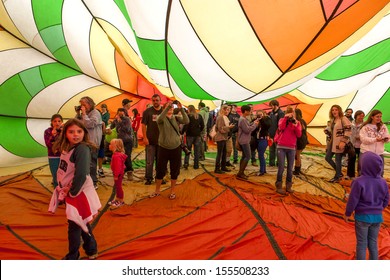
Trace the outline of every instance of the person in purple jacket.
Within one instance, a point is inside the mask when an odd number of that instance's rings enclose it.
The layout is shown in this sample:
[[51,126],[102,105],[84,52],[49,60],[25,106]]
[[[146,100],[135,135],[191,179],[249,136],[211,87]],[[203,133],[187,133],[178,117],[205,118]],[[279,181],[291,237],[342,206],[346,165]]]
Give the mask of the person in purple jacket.
[[352,181],[351,190],[346,207],[344,219],[347,222],[352,213],[355,212],[355,232],[357,241],[356,248],[356,260],[365,260],[367,246],[369,251],[369,260],[378,260],[378,236],[381,224],[383,220],[382,212],[389,202],[389,193],[388,186],[385,179],[380,176],[383,168],[382,158],[378,155],[372,152],[365,152],[361,157],[361,176]]
[[53,180],[52,185],[53,183],[54,188],[58,186],[57,177],[57,172],[60,161],[60,157],[61,153],[60,151],[53,151],[53,146],[54,142],[58,139],[60,134],[62,130],[63,122],[63,117],[59,114],[54,114],[51,118],[50,125],[51,126],[44,131],[44,137],[45,143],[47,147],[48,155],[49,166],[52,176]]

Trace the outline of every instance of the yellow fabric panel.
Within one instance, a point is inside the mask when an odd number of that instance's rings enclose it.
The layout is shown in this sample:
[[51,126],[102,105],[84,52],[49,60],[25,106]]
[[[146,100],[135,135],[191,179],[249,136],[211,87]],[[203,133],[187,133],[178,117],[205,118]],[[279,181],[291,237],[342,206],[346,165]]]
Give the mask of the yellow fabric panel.
[[211,55],[227,74],[244,87],[256,92],[260,91],[266,87],[269,83],[281,75],[281,72],[275,65],[261,45],[248,22],[238,2],[234,0],[215,0],[211,1],[207,0],[191,1],[185,0],[182,4],[189,19],[194,27],[196,33]]
[[328,52],[306,64],[294,70],[290,71],[267,90],[274,90],[283,87],[300,79],[308,75],[327,63],[341,54],[349,48],[366,34],[381,20],[388,10],[390,8],[385,8],[368,22],[343,42]]
[[25,39],[10,19],[7,12],[5,10],[3,1],[0,1],[0,25],[1,25],[7,30],[14,35],[24,41],[26,41]]
[[91,57],[97,72],[103,81],[114,86],[119,88],[119,82],[115,62],[114,56],[115,52],[114,48],[108,39],[107,36],[101,28],[96,21],[93,21],[91,29],[90,37],[91,47]]
[[130,66],[136,70],[149,81],[153,82],[150,76],[147,68],[138,55],[133,49],[122,35],[116,28],[106,21],[98,19],[99,24],[101,25],[109,37],[114,46],[117,50],[123,57]]
[[0,51],[8,50],[12,49],[23,48],[31,48],[21,41],[16,39],[7,32],[5,31],[0,31]]
[[82,97],[87,96],[91,97],[94,101],[96,105],[103,101],[112,97],[122,94],[119,90],[113,87],[106,85],[102,85],[100,86],[91,88],[87,90],[81,92],[74,96],[65,103],[59,112],[64,118],[71,118],[75,117],[76,113],[75,114],[74,106],[79,105],[79,101]]

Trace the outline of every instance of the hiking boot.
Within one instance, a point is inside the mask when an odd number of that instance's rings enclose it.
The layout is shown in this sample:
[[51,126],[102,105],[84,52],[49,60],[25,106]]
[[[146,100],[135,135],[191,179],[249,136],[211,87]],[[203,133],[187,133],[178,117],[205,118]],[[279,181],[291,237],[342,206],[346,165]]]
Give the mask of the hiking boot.
[[282,195],[286,195],[286,191],[283,189],[282,182],[276,182],[275,184],[276,188],[276,192]]
[[152,184],[152,180],[148,179],[147,179],[145,183],[145,185],[151,185]]

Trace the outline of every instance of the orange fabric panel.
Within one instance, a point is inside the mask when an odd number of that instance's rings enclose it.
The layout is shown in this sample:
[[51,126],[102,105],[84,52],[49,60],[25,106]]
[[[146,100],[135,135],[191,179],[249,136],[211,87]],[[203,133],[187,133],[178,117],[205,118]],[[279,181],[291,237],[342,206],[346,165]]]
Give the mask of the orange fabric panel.
[[[322,9],[320,1],[300,1],[299,4],[295,0],[283,1],[260,1],[242,0],[241,3],[244,10],[254,31],[264,47],[281,71],[285,72],[292,64],[311,41],[325,23]],[[286,53],[286,46],[288,50]]]
[[359,1],[349,8],[347,12],[342,13],[330,21],[326,27],[316,39],[307,51],[302,56],[292,68],[292,70],[310,61],[333,48],[343,41],[366,23],[388,3],[388,0],[381,0],[375,1],[368,0],[364,1]]
[[115,59],[118,75],[120,85],[121,89],[134,94],[137,94],[137,78],[140,74],[128,64],[120,54],[118,51],[115,51]]
[[[161,196],[152,199],[146,198],[112,211],[104,206],[92,224],[94,227],[93,232],[98,243],[99,259],[261,259],[278,259],[284,256],[288,259],[353,259],[355,252],[354,223],[344,223],[342,218],[345,208],[345,200],[328,196],[314,195],[298,192],[284,197],[276,194],[273,184],[237,180],[232,174],[223,174],[216,178],[206,173],[191,180],[186,180],[176,188],[177,200],[168,200],[169,190],[164,191]],[[51,188],[47,189],[31,176],[19,176],[7,182],[0,177],[0,217],[1,225],[0,259],[60,259],[66,254],[68,246],[67,237],[67,223],[63,204],[54,215],[47,212],[47,208],[51,195]],[[381,259],[390,259],[390,232],[388,228],[390,222],[389,207],[384,212],[384,223],[379,235],[379,253]],[[106,205],[112,191],[101,187],[98,192],[102,205]],[[333,185],[342,193],[349,190],[349,185]],[[81,248],[80,253],[85,257]]]

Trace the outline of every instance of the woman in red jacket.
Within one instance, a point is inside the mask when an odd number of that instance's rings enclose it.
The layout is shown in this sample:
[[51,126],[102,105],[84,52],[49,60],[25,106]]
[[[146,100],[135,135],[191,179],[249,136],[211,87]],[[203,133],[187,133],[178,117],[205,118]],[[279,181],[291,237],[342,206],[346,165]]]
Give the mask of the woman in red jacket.
[[133,136],[134,142],[134,146],[132,147],[137,148],[138,146],[138,140],[137,133],[138,135],[138,130],[140,127],[141,120],[141,116],[136,108],[134,108],[133,110],[132,108],[133,115],[132,122],[132,126],[134,134],[134,138]]
[[[295,119],[295,114],[292,108],[287,108],[284,118],[280,119],[278,125],[278,130],[276,134],[274,139],[277,145],[277,152],[278,168],[276,186],[276,191],[280,194],[286,195],[286,192],[293,193],[292,186],[293,168],[295,159],[296,147],[297,138],[301,137],[302,132],[301,129],[301,123]],[[282,187],[282,182],[285,163],[286,157],[287,159],[286,191]]]

